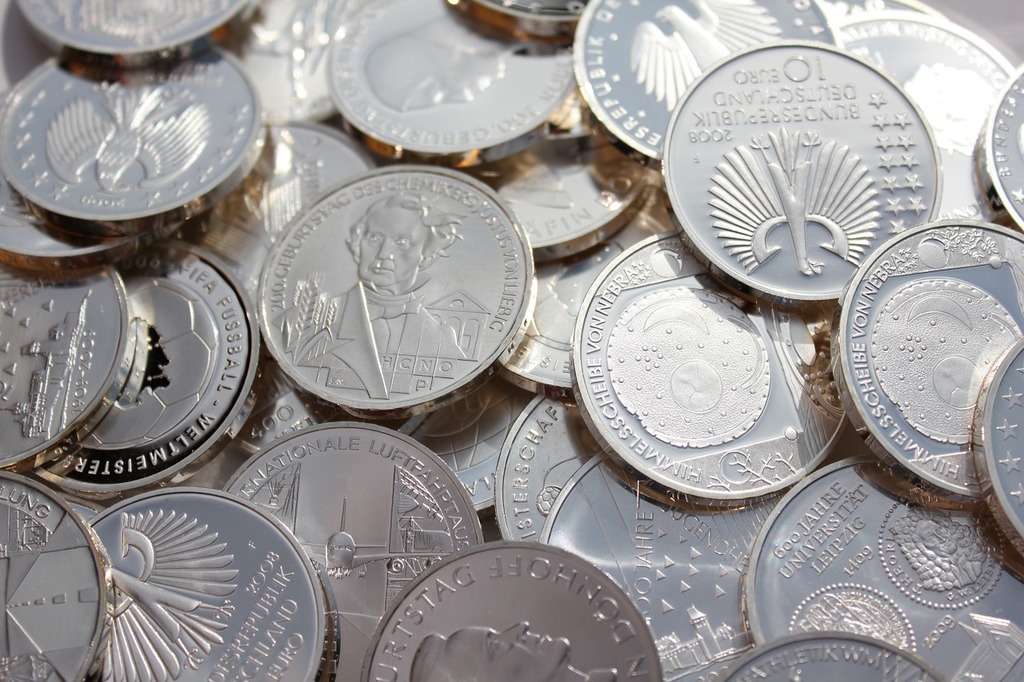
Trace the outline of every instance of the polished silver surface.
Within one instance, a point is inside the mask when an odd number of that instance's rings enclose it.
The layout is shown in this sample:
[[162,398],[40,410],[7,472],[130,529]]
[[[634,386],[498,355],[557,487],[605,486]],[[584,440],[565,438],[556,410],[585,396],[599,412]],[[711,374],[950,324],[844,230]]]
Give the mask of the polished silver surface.
[[875,637],[919,656],[957,682],[972,680],[1009,681],[1018,679],[1024,647],[1024,613],[1021,609],[1024,587],[1015,573],[1008,567],[988,515],[980,506],[939,508],[907,501],[885,486],[885,465],[864,459],[840,462],[812,475],[781,500],[756,540],[743,588],[749,623],[756,642],[762,644],[789,633],[838,631]]
[[100,418],[124,385],[133,355],[135,332],[130,326],[125,288],[121,277],[111,269],[82,273],[47,274],[2,267],[0,273],[0,465],[38,466],[58,453],[50,450],[80,436]]
[[491,682],[517,682],[521,680],[631,680],[656,682],[662,678],[657,651],[644,619],[628,597],[609,577],[591,564],[563,550],[534,543],[493,543],[461,552],[436,565],[402,593],[379,625],[375,642],[364,663],[363,679],[408,682],[436,682],[450,680],[487,680]]
[[83,234],[122,236],[167,226],[207,209],[239,183],[255,161],[262,132],[259,100],[235,58],[222,51],[211,51],[169,69],[125,71],[116,81],[94,80],[49,60],[20,82],[10,93],[0,125],[0,168],[9,182],[39,214],[54,223]]
[[351,16],[330,53],[330,84],[332,95],[347,125],[377,153],[394,158],[435,160],[462,167],[504,157],[522,149],[538,138],[539,130],[569,94],[574,84],[569,52],[481,36],[463,23],[444,0],[382,0],[361,5]]
[[585,7],[587,0],[450,0],[450,4],[464,12],[470,17],[505,35],[522,39],[536,38],[561,42],[570,42],[579,17]]
[[5,530],[0,536],[3,603],[5,607],[3,637],[0,643],[0,679],[13,681],[58,682],[85,680],[96,672],[98,655],[106,637],[112,597],[109,559],[92,531],[59,495],[44,486],[15,474],[0,471],[0,524]]
[[103,680],[117,682],[155,682],[163,680],[224,680],[252,679],[306,682],[316,679],[323,665],[329,629],[321,579],[296,539],[279,521],[228,493],[195,488],[180,488],[141,495],[111,507],[93,519],[92,526],[112,555],[115,608],[110,638],[102,654]]
[[483,538],[472,503],[459,482],[437,456],[408,437],[378,426],[346,422],[310,428],[274,443],[245,463],[225,488],[272,515],[293,531],[315,565],[325,574],[334,597],[342,644],[338,675],[343,682],[359,680],[359,670],[375,627],[401,591],[444,557],[481,543]]
[[743,303],[716,288],[684,252],[678,236],[644,241],[611,263],[588,292],[574,331],[572,358],[577,402],[594,433],[616,456],[660,485],[703,500],[738,501],[772,493],[792,485],[824,459],[838,437],[843,412],[829,399],[831,383],[826,333],[799,317],[768,306]]
[[941,157],[943,183],[936,218],[989,220],[994,216],[977,181],[974,154],[979,135],[995,103],[999,92],[1013,74],[1013,67],[1007,59],[982,38],[951,22],[917,13],[884,12],[858,15],[836,27],[837,40],[845,49],[877,65],[891,75],[918,105],[931,126]]
[[666,148],[664,171],[671,207],[700,257],[731,285],[747,293],[785,304],[836,300],[860,263],[890,236],[927,221],[938,212],[940,161],[929,127],[919,109],[888,76],[850,54],[821,45],[776,44],[746,52],[718,64],[698,81],[674,114]]
[[832,43],[832,32],[818,4],[801,0],[704,0],[694,3],[671,0],[650,0],[646,2],[622,2],[618,0],[590,0],[581,18],[574,39],[574,60],[576,75],[584,98],[598,122],[612,140],[644,162],[662,160],[671,115],[686,91],[714,62],[753,46],[781,40],[817,40]]
[[946,221],[912,230],[889,242],[862,265],[843,299],[833,349],[837,378],[849,416],[878,454],[904,468],[924,483],[956,496],[976,498],[980,493],[968,448],[972,418],[983,378],[1024,330],[1024,237],[999,226],[965,221]]
[[816,680],[833,679],[845,682],[946,682],[944,676],[918,658],[882,640],[850,634],[815,633],[783,637],[757,648],[731,667],[720,682],[751,682],[758,679],[767,682],[798,682],[802,680]]
[[910,11],[938,17],[944,16],[939,10],[919,0],[815,0],[831,23],[838,23],[882,11]]
[[1004,210],[1019,229],[1024,225],[1024,124],[1018,122],[1018,112],[1024,91],[1024,67],[1021,67],[1000,92],[979,142],[979,164],[983,182],[988,183],[988,190],[998,209]]
[[334,189],[293,222],[265,265],[260,290],[261,323],[268,348],[285,370],[302,388],[353,412],[394,417],[429,411],[454,400],[485,379],[498,356],[521,339],[534,299],[533,260],[517,223],[490,189],[465,175],[441,169],[401,166],[361,175]]
[[730,511],[686,505],[664,497],[656,499],[639,482],[627,479],[606,457],[593,457],[565,484],[544,524],[541,541],[567,550],[603,568],[637,605],[652,630],[661,660],[663,680],[695,682],[718,678],[729,663],[753,645],[742,613],[740,586],[753,540],[774,506],[775,499]]
[[250,300],[216,260],[200,248],[180,243],[168,243],[123,265],[133,326],[142,342],[132,364],[129,380],[112,407],[80,442],[39,473],[62,488],[82,494],[108,495],[122,493],[159,482],[180,482],[235,434],[255,375],[259,338]]

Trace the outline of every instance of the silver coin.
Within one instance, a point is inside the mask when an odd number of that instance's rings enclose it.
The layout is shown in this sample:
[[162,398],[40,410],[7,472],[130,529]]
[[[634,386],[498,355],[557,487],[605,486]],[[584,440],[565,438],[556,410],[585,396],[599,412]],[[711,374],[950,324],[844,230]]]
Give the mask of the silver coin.
[[623,3],[618,0],[590,0],[580,20],[574,42],[575,71],[582,93],[598,124],[616,144],[642,161],[662,159],[671,115],[686,90],[716,61],[752,46],[783,40],[818,40],[832,43],[832,33],[817,3],[798,0],[763,2],[756,0],[705,0],[694,5],[668,0]]
[[816,0],[830,23],[837,24],[849,19],[860,18],[865,15],[883,11],[904,11],[920,13],[936,17],[943,17],[939,11],[925,3],[918,0]]
[[35,30],[49,43],[57,48],[68,47],[91,54],[115,57],[118,64],[139,65],[167,59],[170,54],[179,58],[199,51],[210,43],[215,32],[253,7],[251,0],[163,0],[159,2],[139,2],[135,0],[16,0],[18,7]]
[[[917,107],[888,76],[848,53],[811,44],[780,44],[746,52],[721,63],[704,75],[672,117],[664,171],[672,209],[699,253],[721,277],[740,290],[784,304],[836,300],[858,266],[891,235],[929,220],[938,210],[940,163],[930,129]],[[706,178],[701,191],[695,191],[693,177]]]
[[94,533],[56,493],[33,481],[7,472],[0,472],[0,523],[5,530],[2,538],[3,600],[5,608],[4,636],[0,645],[0,678],[7,680],[27,680],[53,682],[91,679],[98,667],[96,659],[106,635],[111,595],[109,560]]
[[534,394],[510,385],[497,378],[492,378],[487,384],[462,399],[428,415],[417,425],[405,432],[438,455],[452,470],[466,489],[477,511],[493,508],[495,500],[495,472],[502,444],[523,408],[532,400]]
[[998,209],[1004,210],[1018,227],[1024,226],[1024,158],[1024,123],[1018,122],[1018,111],[1024,91],[1024,66],[1018,70],[1001,90],[987,122],[979,143],[978,161],[984,182],[988,183],[988,190]]
[[111,269],[75,274],[38,273],[5,267],[0,268],[0,440],[0,465],[37,466],[59,454],[55,446],[65,446],[90,429],[124,386],[133,355],[135,334],[129,323],[126,295],[121,277]]
[[263,110],[265,121],[278,124],[306,120],[322,120],[337,112],[328,88],[328,54],[332,40],[342,27],[354,4],[349,0],[301,0],[294,2],[283,0],[267,0],[262,3],[257,18],[248,26],[248,34],[240,50],[242,65],[253,80],[264,106]]
[[486,378],[489,368],[501,353],[519,341],[533,301],[533,260],[519,226],[490,189],[465,175],[441,169],[403,166],[361,175],[332,190],[293,223],[268,260],[261,280],[260,311],[266,343],[273,356],[301,387],[352,412],[397,417],[427,411],[453,401]]
[[503,539],[521,541],[539,541],[541,532],[560,492],[576,472],[594,455],[601,452],[601,448],[587,429],[576,407],[538,396],[525,407],[510,430],[503,444],[496,468],[495,497],[495,517]]
[[127,71],[116,81],[94,80],[61,68],[54,59],[45,63],[20,82],[10,94],[0,126],[0,167],[9,182],[39,214],[54,224],[85,235],[122,236],[171,225],[207,209],[237,185],[255,161],[261,136],[260,105],[252,86],[234,58],[221,51],[211,51],[166,71]]
[[539,49],[523,43],[483,37],[464,25],[444,1],[383,0],[362,5],[350,18],[330,53],[330,88],[335,101],[347,125],[377,153],[395,158],[428,159],[462,166],[502,158],[524,148],[536,139],[538,131],[568,96],[574,83],[570,55],[563,51]]
[[598,568],[566,551],[536,543],[492,543],[460,552],[432,568],[401,594],[378,628],[375,642],[364,662],[363,679],[402,682],[428,682],[475,679],[502,682],[525,680],[661,680],[658,655],[645,620],[624,592]]
[[654,207],[649,206],[623,229],[601,244],[572,258],[539,264],[536,270],[537,300],[533,316],[521,344],[501,358],[503,375],[510,381],[530,391],[561,399],[572,396],[572,379],[570,353],[572,333],[586,293],[608,263],[625,250],[652,235],[675,231],[667,215],[657,216]]
[[484,23],[506,35],[522,39],[534,38],[552,40],[571,40],[578,19],[588,0],[455,0],[451,4],[474,19]]
[[758,647],[729,669],[720,682],[751,682],[758,679],[767,682],[791,682],[805,680],[837,679],[846,682],[944,682],[946,678],[920,659],[882,640],[845,633],[814,633],[783,637]]
[[753,645],[745,626],[741,603],[740,584],[754,538],[774,505],[774,499],[740,509],[728,511],[679,504],[670,499],[653,499],[641,485],[613,471],[606,457],[591,458],[564,487],[544,525],[541,541],[567,550],[603,568],[635,602],[651,627],[660,656],[664,681],[684,680],[695,682],[717,678],[726,666]]
[[533,251],[535,261],[550,261],[573,255],[596,245],[622,229],[636,213],[645,194],[647,176],[644,168],[621,154],[609,145],[587,150],[548,141],[501,161],[474,168],[472,174],[495,189],[522,224]]
[[912,230],[887,243],[860,267],[843,300],[833,348],[836,376],[850,419],[880,456],[904,468],[925,483],[954,496],[978,497],[979,491],[972,459],[967,451],[971,422],[982,380],[1024,330],[1024,239],[1017,233],[986,223],[946,221]]
[[943,181],[937,218],[988,220],[993,217],[976,179],[974,153],[979,135],[1001,89],[1014,72],[1009,60],[980,37],[953,23],[919,13],[887,13],[857,15],[836,28],[837,40],[846,49],[887,71],[919,106],[931,126],[941,157]]
[[242,678],[304,682],[315,679],[322,667],[329,629],[323,586],[316,571],[296,539],[277,520],[228,493],[195,488],[181,488],[139,495],[110,508],[93,519],[92,526],[112,555],[115,608],[110,638],[102,656],[104,680],[211,680],[215,682]]
[[826,456],[838,437],[843,412],[822,400],[829,384],[828,349],[803,319],[766,305],[744,308],[720,291],[697,280],[692,262],[682,256],[650,266],[655,254],[664,259],[682,247],[680,239],[667,236],[656,242],[647,241],[612,262],[588,292],[574,331],[572,358],[577,401],[594,434],[618,457],[661,486],[705,500],[742,500],[775,492],[793,484]]
[[129,380],[113,406],[79,443],[39,473],[61,488],[84,494],[110,495],[161,482],[182,481],[236,432],[255,375],[259,338],[249,299],[212,256],[197,247],[172,243],[138,256],[124,267],[130,310],[142,345],[133,362]]
[[268,253],[292,220],[315,202],[324,191],[347,179],[374,167],[374,163],[367,153],[346,136],[326,126],[304,123],[268,127],[266,145],[253,171],[237,189],[215,205],[210,212],[184,224],[181,236],[210,250],[222,259],[254,299],[258,293],[259,278]]
[[[885,465],[863,459],[840,462],[811,475],[779,502],[756,541],[743,587],[748,621],[756,643],[761,644],[790,633],[838,631],[875,637],[917,655],[955,680],[1013,680],[1017,675],[1007,675],[1024,652],[1024,616],[1019,607],[1024,594],[1024,585],[1005,564],[987,514],[979,506],[936,508],[906,501],[885,486]],[[1006,652],[1004,656],[993,655],[995,648]]]
[[1020,377],[1024,372],[1024,341],[1018,339],[989,374],[980,394],[972,425],[972,449],[982,495],[1006,536],[1020,552],[1024,552],[1024,514],[1021,510],[1024,503],[1024,475],[1021,470],[1020,448],[1016,445],[1020,420],[1018,416],[1023,407]]
[[248,461],[225,488],[276,517],[295,534],[315,565],[325,573],[336,603],[342,646],[339,675],[342,680],[355,682],[375,627],[401,591],[442,558],[481,543],[483,538],[473,505],[459,482],[437,456],[408,437],[381,427],[347,422],[314,427],[278,441]]

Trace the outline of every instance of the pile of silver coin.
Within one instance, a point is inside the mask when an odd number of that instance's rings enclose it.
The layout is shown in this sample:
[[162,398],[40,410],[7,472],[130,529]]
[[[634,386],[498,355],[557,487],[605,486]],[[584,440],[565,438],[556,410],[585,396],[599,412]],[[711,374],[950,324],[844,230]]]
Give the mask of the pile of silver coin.
[[984,39],[916,0],[14,0],[18,11],[55,54],[12,87],[0,109],[0,512],[0,576],[6,616],[0,628],[0,680],[455,682],[1024,681],[1024,111],[1024,72]]

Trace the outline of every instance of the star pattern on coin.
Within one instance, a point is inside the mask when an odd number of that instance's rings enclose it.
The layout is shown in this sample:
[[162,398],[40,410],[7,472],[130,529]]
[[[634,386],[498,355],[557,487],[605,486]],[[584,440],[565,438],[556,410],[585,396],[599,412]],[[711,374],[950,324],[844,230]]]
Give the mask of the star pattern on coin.
[[896,176],[885,176],[883,179],[884,188],[891,193],[903,188],[899,182]]
[[1021,188],[1012,192],[1013,200],[1016,203],[1024,205],[1024,188]]
[[893,155],[881,155],[880,158],[879,167],[885,169],[889,171],[894,167],[899,165],[895,163]]
[[1024,505],[1024,486],[1018,484],[1017,490],[1009,492],[1011,495],[1017,498],[1017,502],[1018,506]]
[[877,135],[877,142],[876,146],[884,151],[886,151],[893,146],[889,139],[891,139],[889,135]]
[[1008,392],[1000,397],[1009,403],[1007,407],[1010,408],[1024,406],[1024,402],[1023,404],[1020,398],[1024,397],[1024,393],[1016,392],[1011,387]]
[[909,151],[910,147],[916,146],[911,137],[911,136],[902,134],[898,136],[896,146],[902,147],[905,151]]
[[888,205],[885,210],[896,216],[898,216],[907,210],[902,204],[902,198],[886,199]]
[[1019,463],[1022,459],[1019,457],[1015,457],[1007,456],[1007,457],[998,461],[1006,467],[1006,472],[1009,473],[1015,471],[1020,471]]
[[870,94],[869,105],[874,107],[878,109],[887,103],[884,98],[883,93],[879,92],[875,92]]
[[912,125],[912,122],[910,121],[909,114],[905,113],[898,113],[894,115],[894,120],[892,125],[900,127],[902,131],[908,126]]
[[915,167],[920,165],[914,154],[903,154],[901,157],[901,163],[898,165],[906,167],[908,170],[912,170]]
[[900,219],[901,220],[894,220],[890,221],[890,234],[896,234],[904,231],[907,229],[904,220]]
[[925,206],[921,197],[914,196],[909,198],[910,206],[909,204],[908,210],[914,211],[916,215],[920,216],[920,215],[927,210]]
[[871,125],[881,130],[890,125],[887,114],[879,114],[874,116],[874,123]]
[[1008,420],[1004,418],[1002,425],[996,427],[996,430],[1002,434],[1004,441],[1010,438],[1017,439],[1016,430],[1019,425],[1017,424],[1009,424]]
[[921,182],[918,174],[907,173],[905,177],[905,181],[904,188],[916,191],[924,186]]

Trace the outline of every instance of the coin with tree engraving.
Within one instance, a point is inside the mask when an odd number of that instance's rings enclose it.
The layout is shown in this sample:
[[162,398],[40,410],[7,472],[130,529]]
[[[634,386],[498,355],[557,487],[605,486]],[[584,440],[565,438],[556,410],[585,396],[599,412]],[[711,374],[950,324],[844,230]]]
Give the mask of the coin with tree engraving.
[[968,452],[972,420],[982,381],[1024,330],[1024,237],[999,226],[967,221],[944,221],[914,229],[887,243],[860,267],[843,299],[833,352],[836,377],[849,417],[877,454],[903,468],[922,482],[953,496],[976,498],[980,494],[972,458]]
[[92,530],[61,497],[43,485],[9,472],[0,472],[0,526],[4,529],[2,537],[3,556],[0,562],[3,574],[2,592],[5,609],[4,636],[0,642],[0,678],[13,681],[61,682],[91,679],[98,669],[97,657],[106,636],[112,598],[109,559]]
[[407,682],[445,682],[451,680],[486,680],[496,682],[516,682],[522,680],[636,680],[640,682],[662,680],[657,650],[644,618],[629,598],[602,570],[569,552],[537,543],[499,542],[464,550],[435,565],[400,595],[381,622],[363,668],[363,678]]
[[283,368],[302,388],[356,413],[395,417],[430,411],[465,394],[485,380],[498,356],[520,340],[534,297],[533,260],[519,226],[492,190],[463,174],[442,169],[403,165],[358,176],[333,189],[293,222],[265,264],[260,289],[260,320],[268,348]]
[[1001,90],[979,141],[978,163],[982,181],[986,183],[989,196],[999,209],[1005,211],[1018,227],[1024,226],[1024,124],[1020,121],[1019,108],[1024,98],[1024,67],[1021,67]]
[[382,616],[404,588],[445,557],[484,541],[471,499],[445,464],[429,450],[409,437],[375,425],[342,422],[313,427],[276,441],[247,461],[227,484],[225,489],[271,514],[294,533],[312,561],[323,572],[334,597],[342,644],[339,679],[355,682],[371,636]]
[[574,66],[582,94],[598,125],[614,143],[643,162],[662,160],[670,118],[686,91],[711,65],[732,54],[756,45],[784,40],[818,40],[832,43],[832,33],[818,3],[801,0],[704,0],[697,2],[658,0],[625,3],[618,0],[590,0],[579,22],[574,41]]
[[9,182],[41,217],[72,232],[89,235],[124,236],[175,224],[208,208],[239,184],[256,159],[262,138],[260,104],[251,83],[234,58],[222,51],[210,51],[165,71],[129,70],[110,80],[88,78],[84,72],[67,70],[52,59],[40,66],[13,89],[0,122],[0,168]]
[[297,682],[308,682],[333,665],[324,655],[335,648],[325,640],[334,631],[327,623],[325,595],[321,578],[298,542],[278,520],[229,493],[197,488],[176,488],[137,496],[109,508],[92,519],[92,527],[111,554],[115,606],[110,636],[102,655],[103,679],[115,682],[134,680],[209,680],[218,682],[243,678]]
[[918,108],[887,75],[851,54],[822,45],[787,43],[752,49],[720,63],[697,81],[673,116],[666,148],[664,171],[672,211],[692,242],[696,254],[732,286],[748,294],[788,305],[837,299],[859,265],[890,236],[927,221],[939,211],[940,161],[929,126]]

